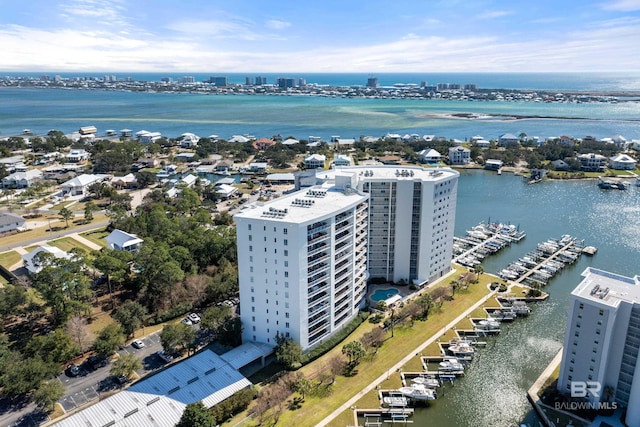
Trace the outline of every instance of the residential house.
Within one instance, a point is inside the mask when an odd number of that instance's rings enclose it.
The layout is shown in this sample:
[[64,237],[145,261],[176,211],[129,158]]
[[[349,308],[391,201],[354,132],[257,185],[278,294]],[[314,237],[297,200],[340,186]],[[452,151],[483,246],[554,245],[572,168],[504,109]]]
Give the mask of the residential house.
[[181,134],[180,147],[186,149],[196,148],[200,139],[198,136],[192,133],[185,133]]
[[2,188],[13,188],[18,189],[27,188],[31,186],[34,182],[38,180],[43,179],[43,172],[37,169],[32,169],[25,172],[15,172],[9,175],[2,179]]
[[485,169],[488,170],[499,170],[503,165],[503,164],[502,160],[492,159],[488,159],[485,163]]
[[558,138],[557,143],[561,145],[570,146],[574,146],[575,144],[574,140],[572,137],[564,135],[563,135]]
[[135,134],[139,137],[138,138],[140,143],[145,144],[150,144],[155,142],[161,139],[163,135],[159,132],[149,132],[145,131],[141,134],[142,131]]
[[245,143],[250,141],[251,139],[242,135],[233,135],[229,142],[234,143]]
[[233,161],[232,161],[228,159],[226,159],[219,161],[215,166],[215,171],[218,172],[226,172],[232,169],[233,165]]
[[83,162],[89,159],[91,155],[90,153],[83,149],[71,149],[68,155],[67,156],[67,161],[73,163]]
[[553,170],[558,171],[565,171],[569,170],[569,165],[565,162],[562,160],[558,159],[551,162],[551,163]]
[[92,184],[105,181],[109,179],[111,175],[99,174],[83,174],[61,184],[61,194],[63,197],[68,196],[86,196],[88,193],[88,189]]
[[114,229],[106,238],[107,246],[108,249],[125,251],[130,252],[137,252],[140,248],[144,240],[133,234],[131,234],[118,229]]
[[324,168],[326,159],[326,155],[316,154],[313,154],[306,156],[304,160],[305,167],[311,169],[320,168]]
[[190,188],[194,185],[198,178],[194,175],[190,174],[187,174],[181,178],[180,183]]
[[219,196],[223,199],[227,199],[237,192],[237,188],[231,185],[225,184],[219,184],[221,185],[216,185],[216,191]]
[[181,152],[176,154],[175,158],[179,161],[184,162],[192,162],[196,155],[196,153],[192,152]]
[[45,245],[43,245],[22,256],[24,266],[31,274],[35,274],[41,271],[43,267],[39,254],[43,253],[51,255],[56,258],[63,258],[70,259],[72,255],[56,247]]
[[465,165],[470,163],[471,161],[470,153],[470,149],[460,146],[458,147],[449,147],[449,163],[452,165]]
[[249,164],[249,169],[251,172],[258,173],[262,173],[267,171],[268,166],[267,162],[253,162]]
[[299,143],[299,140],[292,138],[287,138],[286,140],[282,141],[282,144],[285,145],[294,145]]
[[333,165],[336,166],[350,166],[353,164],[352,159],[350,156],[341,154],[337,154],[334,156]]
[[380,157],[377,159],[382,163],[386,165],[396,165],[400,164],[401,160],[400,156],[391,155],[388,155]]
[[607,159],[605,156],[598,154],[590,153],[588,154],[583,154],[578,156],[578,159],[581,163],[581,168],[583,171],[594,172],[602,172],[606,169]]
[[113,177],[111,180],[111,185],[115,188],[125,188],[129,189],[137,187],[137,179],[133,173],[126,174],[128,175],[117,177]]
[[21,165],[19,164],[24,164],[24,156],[20,155],[16,155],[16,156],[7,157],[3,158],[0,158],[0,165],[3,165],[7,171],[8,172],[13,172],[16,170],[16,166]]
[[630,144],[626,139],[626,138],[621,135],[616,135],[611,138],[612,143],[616,145],[619,148],[623,150],[627,150]]
[[335,147],[338,149],[346,147],[350,147],[354,145],[355,143],[355,139],[351,138],[339,138],[335,141],[332,141]]
[[636,167],[637,161],[628,155],[626,154],[619,154],[609,159],[609,165],[611,169],[622,170],[634,170]]
[[509,133],[505,133],[505,134],[499,136],[498,141],[499,146],[503,147],[514,143],[519,143],[519,139],[518,137],[514,135]]
[[261,138],[253,142],[253,147],[261,151],[265,150],[277,143],[273,140],[268,138]]
[[477,147],[482,148],[488,148],[491,146],[491,142],[487,140],[483,139],[476,139],[474,142]]
[[420,163],[433,164],[439,164],[442,156],[437,150],[433,149],[424,149],[417,153]]
[[2,212],[4,213],[0,213],[0,234],[14,231],[23,228],[25,224],[25,219],[21,216],[10,213],[6,213]]

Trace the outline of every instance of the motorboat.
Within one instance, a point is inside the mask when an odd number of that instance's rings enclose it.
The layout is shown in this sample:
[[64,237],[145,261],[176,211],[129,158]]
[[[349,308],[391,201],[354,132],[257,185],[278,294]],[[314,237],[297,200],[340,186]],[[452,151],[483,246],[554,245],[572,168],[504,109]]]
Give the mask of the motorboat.
[[454,341],[450,342],[448,349],[453,355],[458,356],[474,356],[475,350],[470,343],[470,342],[462,340]]
[[412,384],[421,384],[428,388],[436,388],[440,386],[440,383],[438,379],[433,377],[428,377],[420,376],[412,379],[411,380]]
[[500,322],[492,318],[489,318],[478,321],[476,325],[478,329],[487,330],[498,330],[500,327]]
[[411,399],[418,400],[427,401],[436,399],[436,393],[434,389],[429,388],[422,384],[415,384],[411,386],[401,387],[398,391],[404,396]]
[[439,370],[444,371],[451,372],[464,371],[464,366],[458,359],[454,358],[446,358],[441,362],[439,364]]

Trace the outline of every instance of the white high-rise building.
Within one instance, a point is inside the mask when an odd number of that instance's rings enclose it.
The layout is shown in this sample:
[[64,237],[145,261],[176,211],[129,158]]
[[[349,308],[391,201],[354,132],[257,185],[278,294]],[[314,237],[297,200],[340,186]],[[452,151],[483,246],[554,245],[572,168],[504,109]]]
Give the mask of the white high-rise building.
[[241,319],[243,327],[243,341],[255,341],[275,344],[276,333],[292,338],[305,350],[317,345],[340,329],[358,314],[365,301],[367,274],[366,270],[368,195],[356,191],[357,173],[343,173],[336,176],[335,183],[311,187],[279,198],[264,204],[251,204],[234,217],[237,227]]
[[584,386],[589,382],[592,392],[586,393],[589,400],[597,408],[600,403],[614,401],[627,408],[626,425],[640,425],[640,373],[640,365],[637,360],[640,347],[640,275],[632,278],[588,267],[582,274],[583,280],[570,295],[568,319],[561,366],[558,381],[558,390],[570,396],[572,389],[572,382],[576,382],[573,387],[582,395]]
[[[377,278],[389,281],[422,284],[441,277],[449,272],[452,258],[457,195],[458,172],[447,168],[430,168],[399,166],[360,166],[336,168],[336,173],[355,173],[358,177],[357,189],[369,194],[369,226],[368,271],[371,279]],[[331,180],[331,175],[324,171],[317,174],[320,179]]]

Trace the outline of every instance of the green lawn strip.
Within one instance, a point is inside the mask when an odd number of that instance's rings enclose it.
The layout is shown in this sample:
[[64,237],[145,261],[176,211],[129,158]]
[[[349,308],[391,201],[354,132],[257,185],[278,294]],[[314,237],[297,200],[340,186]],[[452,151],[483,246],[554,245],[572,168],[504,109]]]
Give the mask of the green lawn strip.
[[71,237],[65,237],[48,242],[49,245],[57,247],[62,250],[68,252],[74,248],[79,248],[83,249],[89,253],[93,251],[93,249],[75,239]]
[[[358,367],[358,374],[350,378],[338,377],[329,396],[323,398],[309,397],[299,410],[285,412],[280,419],[281,425],[291,425],[295,423],[297,427],[314,426],[339,406],[372,382],[405,356],[412,353],[418,346],[435,334],[441,334],[445,326],[461,313],[489,292],[485,285],[472,285],[469,290],[457,293],[454,300],[445,303],[441,311],[430,315],[426,322],[416,322],[413,327],[396,327],[393,338],[389,337],[385,343],[379,350],[374,360],[362,362]],[[329,357],[336,352],[340,352],[344,344],[340,344],[329,353]],[[355,334],[362,329],[370,330],[372,325],[366,323],[353,333]],[[315,363],[301,369],[305,375],[309,376],[305,369],[310,370]],[[323,366],[328,359],[323,356],[318,366]],[[345,426],[334,421],[330,425]],[[344,343],[352,341],[351,335]],[[442,338],[447,339],[448,335]]]
[[106,239],[105,241],[106,236],[110,234],[106,229],[99,229],[85,232],[79,234],[84,238],[94,243],[103,247],[106,247]]
[[9,251],[0,254],[0,265],[1,265],[8,269],[16,263],[20,261],[21,260],[21,256],[18,252],[14,251]]

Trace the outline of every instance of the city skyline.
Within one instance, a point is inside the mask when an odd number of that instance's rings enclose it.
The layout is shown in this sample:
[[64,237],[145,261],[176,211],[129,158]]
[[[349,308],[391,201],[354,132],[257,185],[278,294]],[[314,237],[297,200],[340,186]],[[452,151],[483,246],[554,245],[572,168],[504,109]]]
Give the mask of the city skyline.
[[53,2],[36,0],[28,2],[5,2],[0,20],[0,42],[5,53],[2,72],[32,71],[208,72],[215,69],[221,72],[355,72],[378,73],[388,72],[607,71],[635,71],[639,48],[636,42],[640,37],[640,0],[595,0],[584,2],[558,2],[440,1],[424,6],[405,0],[390,3],[381,0],[345,2],[329,1],[320,5],[286,1],[271,3],[241,0],[230,5],[200,2],[175,3],[164,0],[131,2],[116,0],[106,3],[90,0],[64,0]]

